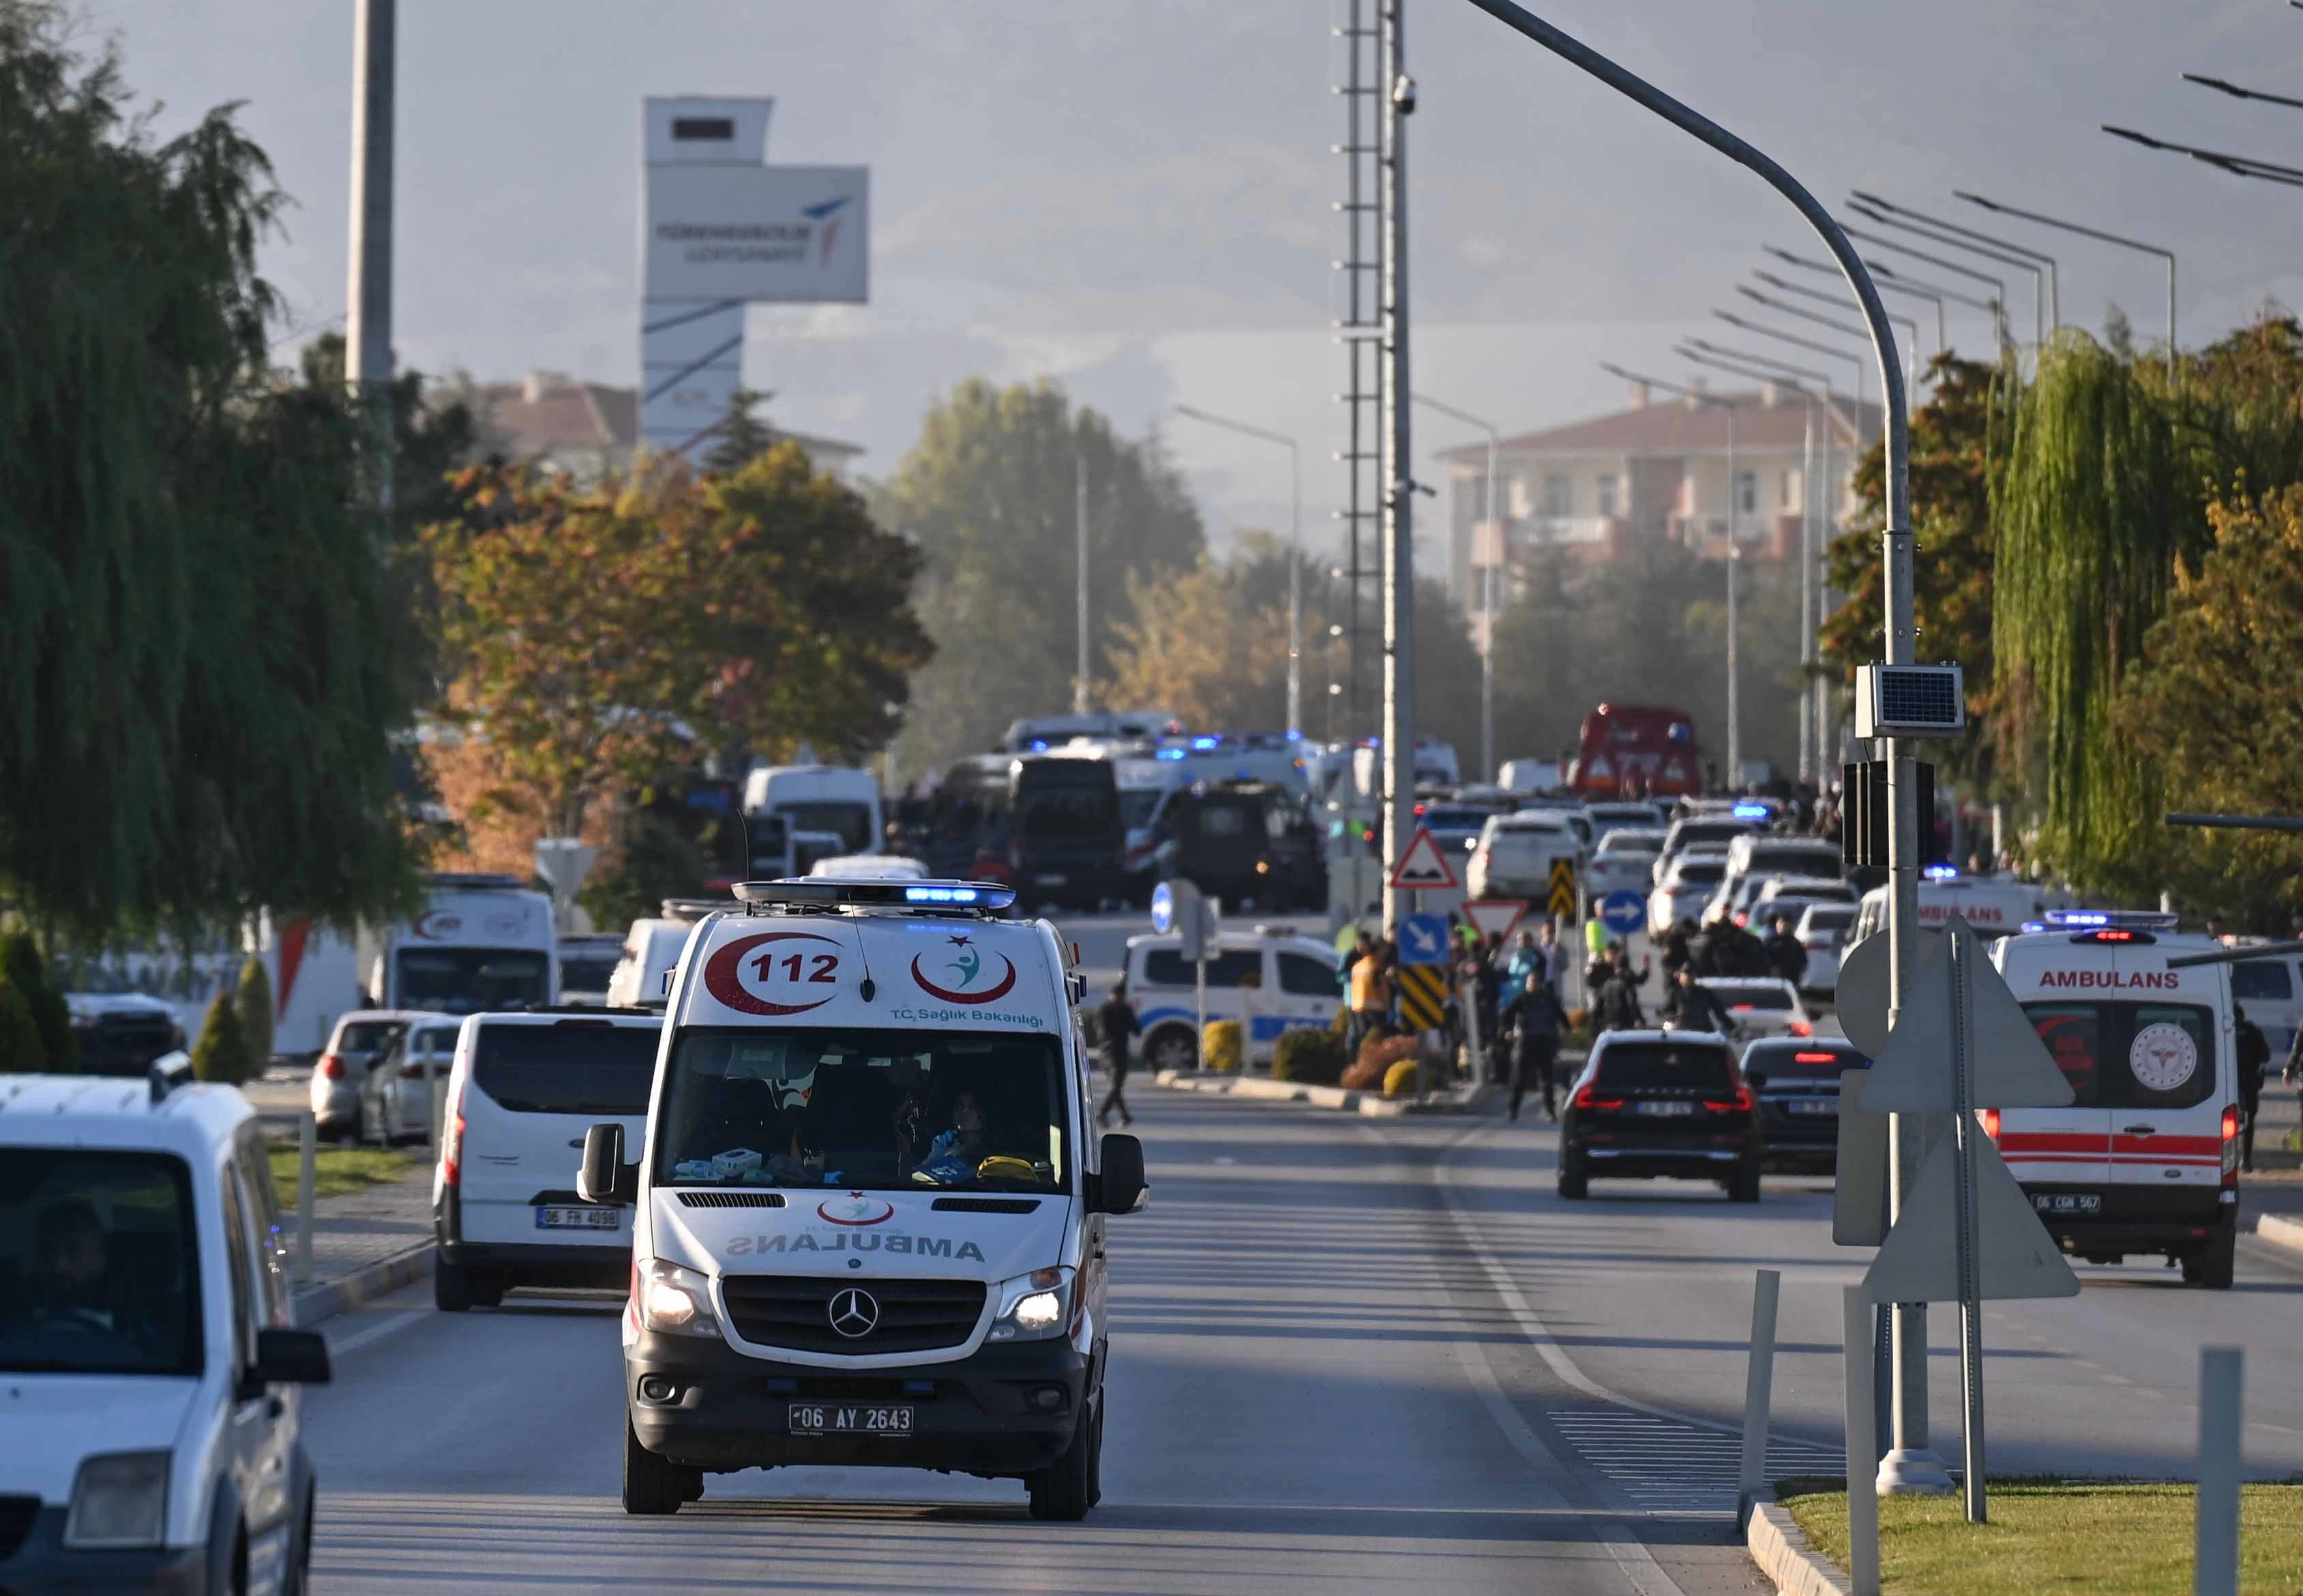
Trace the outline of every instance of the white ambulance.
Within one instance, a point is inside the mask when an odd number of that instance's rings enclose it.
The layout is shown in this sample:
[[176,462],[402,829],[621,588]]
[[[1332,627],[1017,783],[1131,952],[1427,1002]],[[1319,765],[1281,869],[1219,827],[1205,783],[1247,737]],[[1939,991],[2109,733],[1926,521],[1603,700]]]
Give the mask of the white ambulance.
[[446,873],[426,877],[426,907],[410,921],[399,925],[359,927],[357,945],[359,981],[367,1007],[418,1009],[460,1016],[481,1012],[545,1007],[558,1002],[558,942],[550,897],[507,874]]
[[1979,1117],[2048,1231],[2067,1254],[2096,1263],[2115,1263],[2130,1254],[2161,1254],[2179,1264],[2186,1282],[2224,1290],[2233,1282],[2240,1129],[2233,1006],[2229,964],[2171,967],[2172,958],[2219,949],[2206,937],[2177,933],[2172,915],[2098,911],[2050,911],[2044,920],[1995,943],[1991,956],[2077,1096],[2071,1107],[1984,1110]]
[[628,1513],[668,1514],[702,1495],[704,1474],[785,1464],[926,1467],[1024,1481],[1033,1517],[1077,1520],[1099,1499],[1106,1348],[1106,1216],[1138,1210],[1147,1197],[1141,1146],[1132,1136],[1094,1134],[1079,1004],[1084,983],[1050,924],[1003,920],[1013,889],[975,882],[815,879],[738,884],[739,905],[699,925],[676,970],[638,1162],[628,1165],[622,1125],[595,1125],[586,1135],[578,1189],[584,1201],[632,1205],[632,1292],[622,1320],[627,1414],[622,1499]]

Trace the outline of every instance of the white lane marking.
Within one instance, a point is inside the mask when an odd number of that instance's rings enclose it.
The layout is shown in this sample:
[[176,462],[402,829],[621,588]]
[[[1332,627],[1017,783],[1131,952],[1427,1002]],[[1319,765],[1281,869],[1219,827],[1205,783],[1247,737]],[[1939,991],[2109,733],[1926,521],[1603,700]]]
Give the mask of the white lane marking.
[[349,1336],[329,1341],[331,1357],[340,1357],[360,1348],[427,1316],[424,1312],[411,1311],[396,1315]]

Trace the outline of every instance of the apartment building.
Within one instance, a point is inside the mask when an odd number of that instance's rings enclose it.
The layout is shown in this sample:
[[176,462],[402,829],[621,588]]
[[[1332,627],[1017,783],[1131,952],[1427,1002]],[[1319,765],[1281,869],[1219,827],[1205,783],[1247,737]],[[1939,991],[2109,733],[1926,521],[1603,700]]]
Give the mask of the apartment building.
[[[484,412],[485,422],[512,458],[530,459],[584,482],[629,466],[637,441],[638,395],[634,389],[581,381],[560,373],[537,371],[517,382],[477,384],[468,395]],[[863,449],[860,445],[769,427],[774,440],[797,441],[815,469],[840,478]]]

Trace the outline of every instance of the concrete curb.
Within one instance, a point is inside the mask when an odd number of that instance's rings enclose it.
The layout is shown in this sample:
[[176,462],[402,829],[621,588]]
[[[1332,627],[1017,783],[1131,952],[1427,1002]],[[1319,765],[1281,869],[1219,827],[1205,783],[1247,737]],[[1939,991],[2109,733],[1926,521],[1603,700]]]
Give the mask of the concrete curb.
[[1265,1078],[1160,1071],[1153,1078],[1154,1085],[1166,1088],[1265,1101],[1306,1105],[1369,1117],[1401,1117],[1413,1114],[1448,1114],[1471,1113],[1484,1105],[1494,1088],[1477,1087],[1467,1091],[1442,1093],[1426,1100],[1388,1099],[1377,1094],[1329,1086],[1277,1081]]
[[1761,1490],[1753,1504],[1745,1528],[1746,1547],[1763,1575],[1772,1583],[1780,1596],[1852,1596],[1852,1584],[1846,1575],[1811,1546],[1786,1508],[1778,1504],[1771,1490]]
[[371,1264],[335,1280],[297,1289],[291,1303],[292,1318],[299,1328],[307,1328],[403,1287],[428,1273],[435,1248],[435,1241],[427,1239],[407,1249]]
[[2264,1214],[2257,1215],[2252,1234],[2258,1239],[2289,1251],[2303,1254],[2303,1222],[2280,1214]]

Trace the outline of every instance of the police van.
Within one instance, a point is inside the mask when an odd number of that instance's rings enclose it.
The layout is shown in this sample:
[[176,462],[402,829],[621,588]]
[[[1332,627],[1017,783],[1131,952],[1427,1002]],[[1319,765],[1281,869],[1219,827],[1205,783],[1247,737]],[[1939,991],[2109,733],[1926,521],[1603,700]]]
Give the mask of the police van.
[[2071,1107],[1984,1110],[1979,1117],[2047,1229],[2066,1253],[2092,1262],[2114,1263],[2131,1254],[2161,1254],[2180,1265],[2186,1282],[2226,1290],[2233,1281],[2240,1121],[2231,965],[2172,966],[2180,955],[2217,951],[2218,945],[2201,936],[2178,934],[2172,914],[2056,910],[1993,945],[1992,958],[2076,1095]]
[[628,1513],[664,1515],[701,1496],[704,1474],[785,1465],[921,1466],[1025,1482],[1034,1517],[1076,1521],[1099,1499],[1107,1351],[1106,1216],[1139,1210],[1148,1196],[1140,1143],[1126,1135],[1093,1135],[1078,974],[1051,925],[1002,920],[1014,891],[981,882],[811,879],[738,884],[736,904],[700,923],[676,969],[638,1159],[628,1164],[624,1127],[596,1124],[586,1134],[578,1190],[583,1200],[633,1206],[631,1290],[622,1321],[627,1416],[622,1499]]

